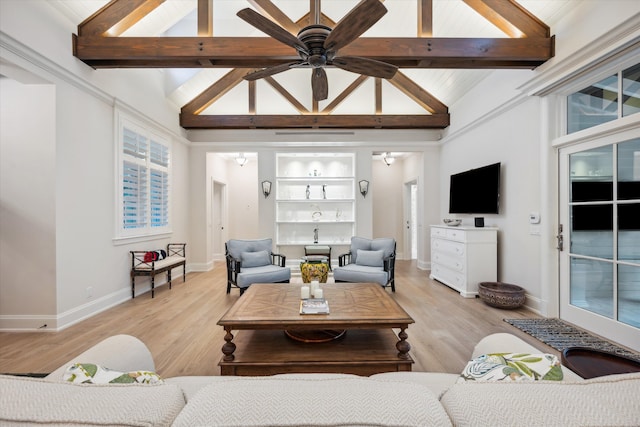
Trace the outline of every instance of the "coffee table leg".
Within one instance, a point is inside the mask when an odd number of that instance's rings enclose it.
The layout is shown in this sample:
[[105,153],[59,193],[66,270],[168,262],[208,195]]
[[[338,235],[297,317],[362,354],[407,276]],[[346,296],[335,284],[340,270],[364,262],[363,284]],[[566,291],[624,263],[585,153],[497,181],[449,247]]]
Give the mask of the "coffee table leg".
[[405,328],[402,328],[397,336],[401,339],[396,343],[396,347],[399,352],[397,356],[401,359],[410,359],[409,352],[411,346],[406,340],[408,336]]
[[235,358],[233,354],[237,346],[232,341],[234,337],[230,329],[225,328],[226,333],[224,339],[226,341],[222,348],[222,351],[224,355],[223,360],[226,361],[231,361]]

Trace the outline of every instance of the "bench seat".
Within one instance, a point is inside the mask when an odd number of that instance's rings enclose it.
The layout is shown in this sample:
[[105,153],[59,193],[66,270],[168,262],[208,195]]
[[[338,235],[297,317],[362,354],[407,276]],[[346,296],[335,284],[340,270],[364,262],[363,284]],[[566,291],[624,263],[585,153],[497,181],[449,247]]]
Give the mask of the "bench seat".
[[186,279],[186,260],[185,243],[168,243],[166,252],[167,256],[163,259],[149,261],[147,257],[148,251],[130,251],[132,256],[132,265],[130,274],[131,278],[132,298],[135,298],[135,276],[150,276],[151,280],[151,288],[152,298],[154,297],[155,285],[155,275],[165,272],[167,273],[167,281],[169,285],[169,289],[171,289],[172,281],[171,273],[174,268],[182,266],[183,270],[183,283]]

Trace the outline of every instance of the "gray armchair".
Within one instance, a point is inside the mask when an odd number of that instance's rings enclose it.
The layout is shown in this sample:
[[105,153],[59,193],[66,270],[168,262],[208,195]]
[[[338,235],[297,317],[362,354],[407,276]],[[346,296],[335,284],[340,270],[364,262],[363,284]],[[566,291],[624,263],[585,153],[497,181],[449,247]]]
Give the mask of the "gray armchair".
[[241,296],[252,283],[289,283],[291,275],[290,267],[285,267],[286,257],[272,252],[272,238],[245,240],[232,239],[225,243],[227,274],[227,295],[233,287],[239,288]]
[[351,240],[351,245],[349,253],[340,255],[338,259],[339,263],[339,267],[334,267],[333,272],[335,282],[369,282],[378,283],[384,287],[391,287],[392,292],[395,292],[395,279],[394,275],[395,263],[396,243],[393,238],[384,238],[370,239],[354,236]]

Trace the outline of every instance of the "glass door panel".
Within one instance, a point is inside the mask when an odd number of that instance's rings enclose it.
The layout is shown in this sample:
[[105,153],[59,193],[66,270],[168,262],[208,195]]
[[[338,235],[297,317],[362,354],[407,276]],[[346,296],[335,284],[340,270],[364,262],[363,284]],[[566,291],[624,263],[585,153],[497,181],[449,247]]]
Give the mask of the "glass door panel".
[[568,224],[564,251],[560,253],[561,282],[560,293],[560,317],[631,347],[639,349],[640,325],[640,138],[633,139],[617,142],[584,144],[588,149],[580,149],[579,145],[561,150],[561,185],[560,189],[561,223]]

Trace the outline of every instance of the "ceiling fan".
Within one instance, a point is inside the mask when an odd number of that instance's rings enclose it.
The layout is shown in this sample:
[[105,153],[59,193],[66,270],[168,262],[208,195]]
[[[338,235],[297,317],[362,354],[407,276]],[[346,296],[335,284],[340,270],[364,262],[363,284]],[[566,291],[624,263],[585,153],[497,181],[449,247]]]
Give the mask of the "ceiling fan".
[[[364,57],[352,56],[338,56],[338,50],[352,42],[377,22],[388,11],[379,0],[363,0],[338,22],[333,29],[324,25],[319,24],[319,10],[316,14],[316,23],[305,27],[295,36],[269,19],[249,8],[238,11],[237,16],[261,31],[284,44],[296,49],[301,59],[295,62],[278,65],[247,74],[243,79],[250,80],[255,80],[270,76],[294,68],[312,68],[311,79],[313,98],[318,101],[326,99],[328,95],[328,84],[327,77],[324,67],[329,66],[334,66],[344,70],[360,74],[388,79],[394,76],[398,68],[394,65]],[[320,0],[316,2],[318,9]]]

